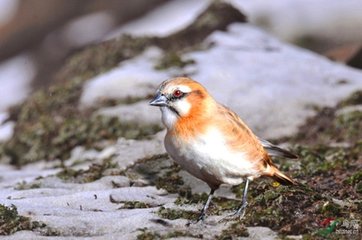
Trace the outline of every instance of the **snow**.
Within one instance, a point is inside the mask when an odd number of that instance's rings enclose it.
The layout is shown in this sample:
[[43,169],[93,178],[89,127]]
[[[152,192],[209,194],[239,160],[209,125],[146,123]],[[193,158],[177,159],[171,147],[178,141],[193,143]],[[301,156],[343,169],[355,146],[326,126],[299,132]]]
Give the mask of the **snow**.
[[178,1],[175,0],[167,2],[144,16],[140,18],[130,22],[124,25],[119,29],[110,34],[106,39],[116,38],[122,34],[129,34],[135,36],[156,36],[160,37],[167,36],[178,31],[182,29],[193,22],[197,16],[207,8],[211,1],[209,0],[200,0],[196,1],[192,0],[188,0]]
[[[248,24],[232,24],[227,32],[215,32],[206,40],[215,44],[207,50],[187,53],[184,57],[193,59],[196,63],[187,67],[182,71],[191,73],[190,76],[203,84],[218,101],[228,106],[239,114],[252,128],[260,136],[266,138],[276,138],[294,134],[306,118],[315,114],[310,106],[333,106],[340,100],[356,90],[362,87],[362,72],[331,61],[321,56],[300,48],[280,42],[266,33]],[[91,79],[85,87],[81,100],[84,105],[89,106],[104,98],[124,98],[129,97],[146,98],[154,93],[157,87],[162,81],[175,75],[176,71],[157,71],[153,67],[162,54],[159,50],[152,48],[141,55],[124,63],[110,71]],[[136,119],[140,112],[146,111],[148,105],[146,100],[129,106],[123,106],[113,108],[121,118],[127,114],[126,118],[132,121]],[[150,113],[150,118],[145,118],[141,121],[153,123],[157,120],[155,112]],[[107,112],[107,109],[99,112]],[[345,84],[340,83],[346,80]]]
[[362,28],[362,4],[360,0],[348,0],[344,1],[336,0],[275,0],[271,1],[259,0],[227,0],[247,15],[250,22],[268,30],[274,35],[286,41],[295,41],[302,37],[315,37],[323,39],[327,39],[339,42],[357,41],[362,39],[362,31],[355,31]]
[[144,101],[140,101],[133,104],[124,105],[120,105],[112,107],[104,108],[101,109],[97,112],[101,115],[107,116],[118,117],[121,121],[139,123],[155,124],[161,125],[161,121],[160,110],[157,108],[150,108],[148,99]]
[[36,71],[35,65],[30,57],[26,55],[19,55],[8,60],[0,64],[0,85],[1,83],[0,92],[0,142],[10,139],[13,134],[14,122],[4,122],[8,116],[6,111],[11,107],[24,101],[30,92],[30,84],[35,75]]
[[161,56],[161,51],[156,48],[150,48],[141,55],[130,60],[122,62],[119,66],[110,71],[90,79],[85,85],[83,93],[80,100],[81,106],[91,106],[103,99],[124,99],[130,97],[144,97],[150,94],[153,94],[155,88],[159,82],[168,78],[168,73],[154,70],[154,66],[156,62]]
[[[233,109],[261,136],[267,138],[277,138],[295,133],[298,126],[304,122],[306,118],[314,114],[309,106],[332,106],[352,92],[362,87],[362,72],[331,61],[318,55],[300,48],[282,43],[264,32],[246,24],[232,24],[227,32],[217,32],[209,37],[208,41],[216,44],[208,51],[190,53],[187,57],[196,60],[196,65],[191,67],[196,69],[197,73],[192,77],[205,85],[216,99]],[[340,84],[341,80],[347,80],[347,84]]]
[[10,107],[20,103],[26,98],[30,91],[30,85],[31,81],[35,75],[36,71],[35,65],[30,57],[26,55],[20,55],[10,59],[5,62],[1,63],[0,68],[0,82],[1,86],[0,91],[0,112],[6,111]]
[[15,123],[10,121],[6,122],[5,121],[8,117],[8,113],[6,112],[0,112],[0,143],[6,141],[12,137],[13,133],[13,131]]

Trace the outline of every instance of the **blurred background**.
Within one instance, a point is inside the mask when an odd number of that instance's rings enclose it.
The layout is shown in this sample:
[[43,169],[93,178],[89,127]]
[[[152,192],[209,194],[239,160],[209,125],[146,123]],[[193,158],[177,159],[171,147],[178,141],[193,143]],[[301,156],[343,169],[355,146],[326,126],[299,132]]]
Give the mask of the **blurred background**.
[[[179,7],[184,7],[199,9],[210,1],[204,0],[197,1],[161,0],[90,0],[86,1],[38,0],[0,0],[0,80],[1,84],[0,93],[0,112],[24,100],[28,93],[34,89],[47,86],[54,80],[53,75],[63,64],[66,58],[74,52],[89,44],[120,36],[123,33],[131,32],[134,25],[138,28],[136,19],[147,14],[153,15],[157,20],[166,22],[170,21],[177,22],[177,10],[168,16],[156,16],[160,8],[167,8],[169,3],[177,1],[182,2]],[[361,68],[362,16],[362,2],[358,0],[276,0],[272,1],[254,0],[230,0],[234,5],[238,5],[244,12],[250,22],[257,25],[281,39],[306,48],[319,53],[337,61],[343,62],[354,67]],[[147,34],[148,26],[144,26],[142,30],[132,33],[138,35]]]

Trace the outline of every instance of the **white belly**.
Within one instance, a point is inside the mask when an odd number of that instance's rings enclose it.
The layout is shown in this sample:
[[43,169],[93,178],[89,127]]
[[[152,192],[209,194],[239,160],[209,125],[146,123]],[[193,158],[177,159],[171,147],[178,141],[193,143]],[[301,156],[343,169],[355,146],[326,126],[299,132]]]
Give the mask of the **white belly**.
[[172,138],[166,135],[165,144],[166,148],[171,157],[187,171],[196,177],[208,183],[212,181],[234,185],[240,184],[243,180],[244,177],[257,175],[256,166],[247,158],[245,153],[241,152],[236,152],[229,149],[226,144],[222,134],[216,129],[210,129],[206,134],[188,143],[182,142],[178,139]]

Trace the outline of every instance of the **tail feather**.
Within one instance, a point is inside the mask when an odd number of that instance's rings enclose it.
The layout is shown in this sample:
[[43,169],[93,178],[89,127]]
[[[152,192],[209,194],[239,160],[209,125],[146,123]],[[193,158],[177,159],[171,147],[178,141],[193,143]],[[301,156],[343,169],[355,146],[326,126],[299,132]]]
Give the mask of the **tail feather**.
[[276,170],[272,176],[271,177],[276,181],[283,185],[294,185],[296,184],[294,180],[293,180],[288,176],[284,174],[277,169],[274,170]]

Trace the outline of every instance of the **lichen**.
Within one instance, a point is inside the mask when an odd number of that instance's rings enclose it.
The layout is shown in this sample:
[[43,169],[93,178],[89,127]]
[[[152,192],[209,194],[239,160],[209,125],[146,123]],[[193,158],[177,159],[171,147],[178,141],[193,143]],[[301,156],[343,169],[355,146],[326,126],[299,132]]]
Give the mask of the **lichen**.
[[361,105],[362,103],[362,90],[358,90],[350,95],[350,96],[343,100],[338,104],[338,107],[341,108],[346,106]]
[[151,240],[160,239],[161,237],[161,235],[157,233],[149,231],[147,228],[143,228],[141,229],[137,229],[142,232],[141,233],[137,235],[137,240]]
[[39,188],[41,187],[41,183],[39,182],[31,182],[29,183],[25,181],[24,181],[17,183],[17,184],[14,189],[18,190],[22,190],[33,189]]
[[180,169],[180,167],[178,166],[174,166],[176,167],[172,168],[168,171],[162,176],[157,178],[155,182],[156,187],[159,189],[161,188],[166,190],[170,193],[178,193],[179,189],[179,187],[183,185],[184,183],[181,176],[177,173]]
[[118,165],[112,161],[112,158],[106,158],[100,164],[94,163],[86,170],[75,170],[71,168],[65,168],[60,172],[56,174],[56,176],[63,180],[68,182],[79,183],[86,183],[95,181],[99,179],[104,176],[104,172],[108,169],[118,168]]
[[0,235],[9,235],[22,230],[32,230],[36,228],[40,228],[45,227],[45,224],[39,222],[33,221],[30,220],[30,218],[19,215],[16,206],[12,205],[9,207],[0,204]]
[[148,204],[143,202],[137,201],[123,201],[125,202],[119,202],[124,204],[123,205],[120,209],[135,209],[144,208],[148,208],[153,207]]
[[162,207],[160,207],[156,214],[162,218],[163,218],[171,220],[180,219],[180,218],[184,219],[193,220],[197,220],[199,214],[198,212],[182,210],[178,209],[174,209]]
[[137,229],[142,232],[138,235],[137,236],[137,240],[143,240],[166,239],[177,238],[181,237],[196,238],[202,239],[204,235],[200,234],[195,234],[189,231],[177,231],[179,230],[169,232],[164,234],[160,234],[156,232],[152,231],[151,231],[147,228],[143,228],[141,229]]
[[[40,160],[67,159],[70,155],[70,151],[77,146],[94,147],[96,143],[104,140],[115,141],[120,137],[124,137],[130,139],[139,139],[146,138],[161,130],[160,125],[154,125],[142,126],[136,123],[122,122],[116,117],[109,117],[97,115],[88,116],[70,109],[68,113],[54,113],[54,117],[45,109],[38,113],[40,117],[39,119],[33,115],[35,111],[31,112],[29,107],[29,114],[24,114],[18,121],[15,132],[17,132],[11,140],[4,145],[4,153],[11,157],[11,163],[20,166],[32,162]],[[41,105],[41,103],[35,105]]]
[[221,240],[237,239],[241,237],[249,237],[249,234],[247,229],[243,223],[239,221],[232,223],[228,228],[224,229],[223,230],[219,236],[216,236],[216,239]]

